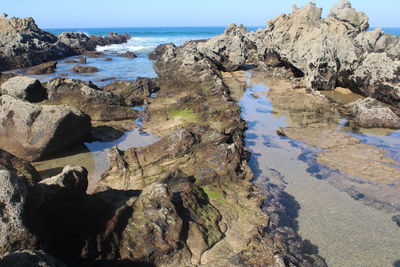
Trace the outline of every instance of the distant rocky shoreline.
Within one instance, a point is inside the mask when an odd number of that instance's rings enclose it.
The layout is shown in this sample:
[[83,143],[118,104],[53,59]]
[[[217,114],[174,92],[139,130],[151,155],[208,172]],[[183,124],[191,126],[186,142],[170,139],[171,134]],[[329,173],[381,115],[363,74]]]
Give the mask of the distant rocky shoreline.
[[[368,98],[346,105],[334,104],[355,126],[369,128],[400,128],[400,38],[386,34],[380,30],[368,31],[368,17],[363,13],[355,11],[347,0],[343,0],[333,7],[327,19],[321,18],[321,10],[312,3],[269,21],[268,28],[249,33],[243,26],[230,25],[222,35],[207,40],[190,41],[179,47],[172,44],[161,45],[151,55],[158,78],[140,78],[136,81],[115,81],[102,88],[90,82],[64,78],[56,78],[44,84],[28,76],[1,74],[0,79],[0,199],[2,205],[0,235],[0,266],[301,266],[326,266],[325,262],[294,230],[283,223],[288,212],[283,202],[284,189],[271,184],[260,190],[251,182],[254,177],[247,163],[250,157],[243,140],[247,124],[240,118],[241,109],[232,97],[222,73],[253,69],[261,73],[289,81],[294,90],[303,88],[314,97],[324,99],[323,104],[330,103],[319,91],[345,87]],[[85,64],[85,57],[105,56],[95,50],[98,45],[126,43],[130,36],[112,34],[108,37],[91,37],[77,33],[64,33],[56,36],[39,29],[33,19],[0,18],[0,70],[38,66],[34,68],[35,75],[49,73],[57,66],[51,61],[74,55],[84,55],[78,60]],[[109,150],[110,167],[102,176],[93,194],[87,194],[88,172],[84,167],[66,166],[59,175],[43,179],[30,162],[50,158],[70,147],[86,141],[116,140],[127,128],[125,122],[139,117],[143,119],[144,129],[160,136],[161,140],[149,146],[122,151],[115,147]],[[301,133],[295,129],[279,129],[280,135],[297,136]],[[131,106],[140,104],[146,108],[143,112],[132,110]],[[77,71],[92,73],[97,70],[85,68]],[[120,55],[134,59],[134,53]],[[156,99],[150,96],[157,92]]]

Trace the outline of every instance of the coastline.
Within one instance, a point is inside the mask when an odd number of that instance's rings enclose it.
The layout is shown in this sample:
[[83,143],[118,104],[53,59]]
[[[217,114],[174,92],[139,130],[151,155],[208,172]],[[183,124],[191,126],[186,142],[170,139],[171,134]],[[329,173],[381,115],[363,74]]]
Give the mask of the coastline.
[[[47,79],[43,84],[32,78],[17,75],[1,85],[0,107],[4,114],[2,128],[10,142],[21,143],[12,152],[29,162],[51,158],[49,165],[40,161],[33,164],[42,165],[40,174],[27,162],[1,150],[0,177],[23,196],[18,201],[18,212],[12,225],[20,225],[19,232],[8,231],[5,235],[12,241],[2,247],[2,254],[10,251],[0,261],[15,260],[31,255],[34,259],[51,255],[69,265],[123,266],[127,264],[166,266],[323,266],[347,263],[335,258],[334,246],[323,244],[321,255],[326,255],[327,262],[318,255],[318,246],[312,242],[331,242],[334,236],[327,240],[317,234],[327,230],[323,226],[312,229],[320,213],[313,213],[313,201],[325,195],[317,192],[333,189],[320,204],[319,211],[331,203],[337,206],[355,204],[340,211],[344,213],[360,208],[345,220],[337,219],[339,224],[378,213],[373,226],[382,221],[387,232],[396,232],[397,213],[400,209],[397,196],[398,182],[394,177],[399,172],[396,159],[388,157],[384,149],[378,148],[367,137],[361,142],[356,132],[365,128],[400,128],[398,101],[394,93],[398,85],[398,38],[376,30],[367,32],[368,18],[350,8],[358,19],[356,25],[341,17],[340,8],[326,19],[317,18],[318,10],[313,3],[269,22],[274,26],[254,32],[247,31],[243,26],[231,25],[220,35],[206,40],[188,41],[181,45],[160,44],[151,55],[157,76],[123,81],[94,66],[138,63],[148,55],[113,51],[84,52],[85,56],[68,58],[60,66],[71,77],[50,79],[61,74],[54,64],[50,64],[53,74],[33,76]],[[76,155],[91,165],[102,162],[103,166],[87,170],[81,167],[63,166],[73,158],[58,158],[62,152],[83,141],[92,143],[91,153]],[[298,24],[320,37],[325,49],[291,51],[299,42],[303,47],[313,47]],[[326,42],[328,38],[338,50],[344,48],[339,41],[353,45],[345,52],[332,56]],[[282,86],[273,82],[269,88],[262,79],[271,76],[286,83]],[[272,42],[285,37],[285,32],[296,32],[297,40]],[[382,53],[378,44],[370,46],[377,37],[387,39]],[[9,134],[26,128],[26,141]],[[373,169],[366,169],[356,163],[364,160],[376,164]],[[358,242],[365,242],[363,226],[356,230]],[[100,74],[101,88],[92,83],[96,69]],[[43,138],[43,148],[28,142],[33,138]],[[13,87],[24,83],[28,83],[21,96]],[[100,177],[99,169],[104,171],[97,183],[92,182],[88,194],[88,179]],[[393,254],[390,246],[382,257],[391,262]],[[72,73],[76,66],[88,69],[89,73]],[[32,90],[44,92],[38,100],[30,95]],[[337,31],[334,36],[326,35],[331,26]],[[350,88],[333,90],[325,94],[320,89],[331,90],[339,86]],[[281,124],[274,117],[284,117],[288,124]],[[348,97],[349,90],[365,95]],[[257,123],[272,123],[264,128],[257,128]],[[77,134],[70,139],[63,131]],[[388,70],[383,74],[377,70],[383,66]],[[50,258],[45,260],[50,264],[58,260]],[[328,62],[314,67],[321,59]],[[342,158],[354,158],[352,164]],[[109,164],[104,164],[107,150]],[[317,190],[306,196],[311,187]],[[352,229],[346,229],[343,233],[352,234]],[[348,94],[341,99],[336,93]],[[348,63],[349,59],[357,61],[354,65]],[[25,165],[23,174],[18,168]],[[133,121],[141,127],[136,130]],[[6,203],[11,196],[4,195]],[[25,241],[19,244],[21,235]],[[16,212],[7,206],[7,211]]]

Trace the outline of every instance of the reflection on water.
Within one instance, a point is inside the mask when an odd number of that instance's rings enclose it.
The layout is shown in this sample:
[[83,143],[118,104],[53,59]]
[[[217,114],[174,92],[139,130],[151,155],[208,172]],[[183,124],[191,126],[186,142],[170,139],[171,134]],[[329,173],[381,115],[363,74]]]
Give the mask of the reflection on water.
[[[37,162],[33,164],[41,174],[44,179],[56,175],[67,165],[82,166],[89,170],[89,185],[88,192],[92,192],[92,191],[104,172],[108,169],[109,164],[108,159],[108,151],[111,147],[116,146],[121,150],[125,150],[132,147],[140,147],[149,145],[159,140],[160,138],[150,133],[141,131],[140,128],[138,128],[125,132],[123,136],[114,141],[108,142],[97,142],[85,143],[84,146],[72,149],[67,153],[62,154],[52,159],[40,162]],[[141,128],[141,118],[134,122]],[[143,107],[133,107],[137,110],[143,110]]]
[[[325,258],[329,266],[392,266],[399,258],[398,248],[400,247],[399,228],[391,219],[393,214],[387,212],[368,205],[364,200],[370,196],[372,200],[376,197],[396,199],[400,202],[398,191],[393,195],[386,185],[375,185],[367,183],[360,184],[360,189],[364,189],[365,194],[360,194],[357,190],[351,191],[355,182],[339,172],[330,169],[316,163],[315,154],[320,151],[301,142],[283,137],[279,137],[276,133],[277,127],[314,127],[318,131],[327,131],[343,128],[343,120],[337,111],[328,109],[324,103],[318,103],[319,99],[306,98],[290,89],[289,85],[278,81],[267,80],[261,75],[255,74],[249,80],[245,87],[248,88],[241,97],[239,104],[242,108],[242,118],[248,122],[248,130],[246,134],[246,146],[252,153],[249,164],[256,176],[256,182],[261,185],[271,182],[285,187],[285,191],[293,197],[301,205],[297,217],[300,235],[318,247],[321,256]],[[398,140],[398,135],[386,136],[370,136],[353,134],[366,142],[374,142],[382,147],[386,146],[399,153]],[[236,92],[240,92],[243,85],[234,85],[235,79],[227,79],[227,85],[236,87]]]

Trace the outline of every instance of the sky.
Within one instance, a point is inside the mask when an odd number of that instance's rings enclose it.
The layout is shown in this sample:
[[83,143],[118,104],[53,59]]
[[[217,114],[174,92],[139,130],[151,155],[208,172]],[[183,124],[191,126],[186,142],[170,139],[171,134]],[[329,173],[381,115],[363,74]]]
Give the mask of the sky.
[[[122,27],[187,26],[226,26],[232,23],[243,24],[247,26],[264,26],[267,20],[271,19],[283,13],[291,13],[292,5],[303,6],[310,0],[248,0],[244,1],[234,0],[111,0],[14,0],[0,0],[0,14],[4,12],[10,16],[23,17],[33,17],[40,28],[65,28]],[[368,14],[371,27],[400,27],[400,0],[352,0],[353,7]],[[330,8],[339,0],[316,0],[318,6],[324,9],[324,16],[328,13]]]

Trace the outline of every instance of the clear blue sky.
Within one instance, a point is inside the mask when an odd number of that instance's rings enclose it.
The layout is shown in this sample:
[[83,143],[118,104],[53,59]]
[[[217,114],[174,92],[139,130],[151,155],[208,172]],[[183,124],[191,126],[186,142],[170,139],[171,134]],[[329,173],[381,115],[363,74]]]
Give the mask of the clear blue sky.
[[[90,27],[124,27],[165,26],[225,26],[234,22],[250,26],[260,26],[265,25],[265,21],[273,18],[283,13],[289,13],[293,4],[300,6],[306,4],[309,0],[248,0],[244,1],[232,0],[123,0],[67,0],[63,1],[57,0],[1,0],[0,12],[6,12],[9,16],[26,17],[34,17],[39,26],[43,28]],[[378,27],[400,27],[400,0],[352,0],[352,5],[358,10],[366,12],[370,18],[370,25]],[[324,8],[324,14],[327,14],[331,6],[339,0],[317,0],[317,5]]]

